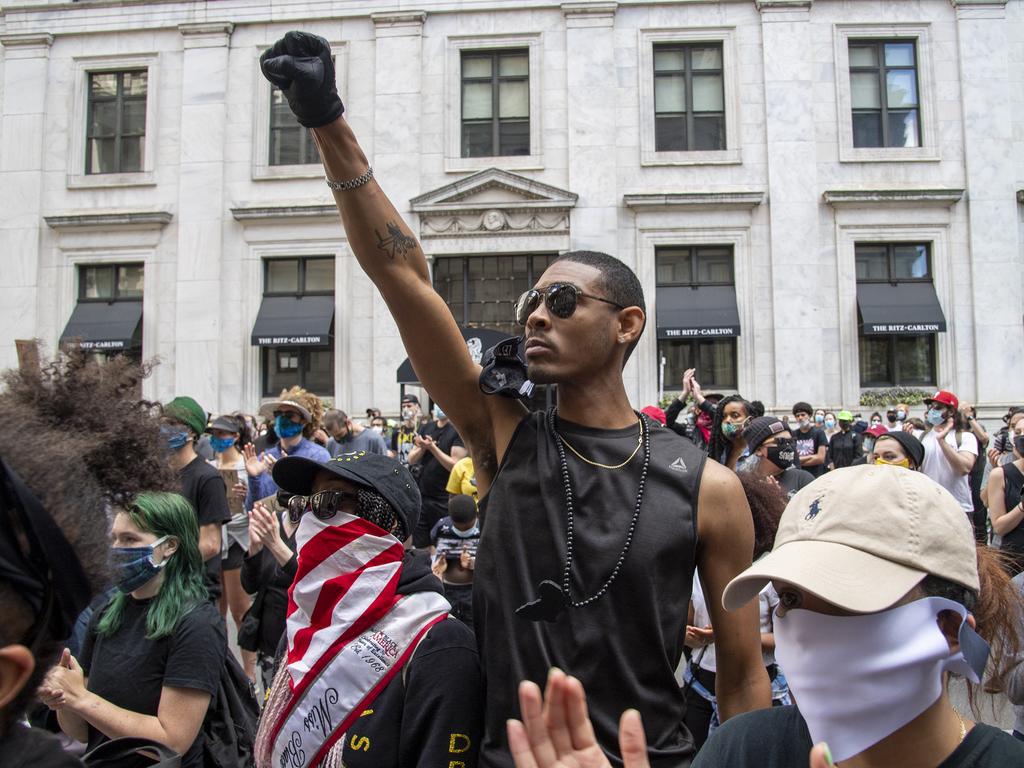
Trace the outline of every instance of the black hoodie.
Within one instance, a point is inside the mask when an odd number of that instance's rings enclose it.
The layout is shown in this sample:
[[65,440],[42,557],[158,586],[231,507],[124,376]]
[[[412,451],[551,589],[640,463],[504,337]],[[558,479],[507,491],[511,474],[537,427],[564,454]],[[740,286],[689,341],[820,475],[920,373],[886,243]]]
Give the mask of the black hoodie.
[[[473,768],[477,765],[479,744],[483,730],[483,702],[482,679],[475,639],[465,624],[451,617],[433,626],[423,638],[400,674],[396,675],[372,704],[345,734],[344,765],[349,768]],[[397,591],[404,595],[430,591],[443,594],[442,582],[431,572],[429,556],[411,551],[405,553]]]

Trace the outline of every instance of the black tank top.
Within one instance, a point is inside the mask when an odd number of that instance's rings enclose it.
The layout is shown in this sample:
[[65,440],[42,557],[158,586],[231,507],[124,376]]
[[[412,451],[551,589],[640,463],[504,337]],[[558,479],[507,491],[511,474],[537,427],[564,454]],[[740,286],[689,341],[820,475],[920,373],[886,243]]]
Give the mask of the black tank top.
[[[1024,488],[1024,474],[1012,463],[1003,464],[1004,480],[1004,496],[1005,510],[1008,511],[1021,502],[1021,493]],[[1001,549],[1011,556],[1013,576],[1024,570],[1024,524],[1018,524],[1018,526],[1002,537]]]
[[[506,742],[506,718],[519,716],[517,689],[520,680],[531,679],[543,688],[550,666],[556,666],[584,682],[596,737],[614,765],[620,766],[617,733],[621,711],[632,706],[643,713],[652,768],[687,766],[693,754],[692,738],[682,723],[686,705],[673,672],[681,658],[695,563],[697,494],[706,456],[690,441],[646,418],[651,438],[651,457],[644,499],[633,541],[617,578],[603,597],[584,607],[564,610],[555,622],[533,622],[515,614],[516,608],[539,597],[536,586],[545,578],[561,584],[566,552],[566,506],[557,448],[544,412],[527,415],[517,428],[482,508],[486,510],[479,549],[474,590],[474,617],[486,683],[486,727],[480,766],[513,766]],[[565,449],[575,500],[574,560],[571,574],[572,598],[578,602],[596,593],[611,573],[620,554],[635,507],[643,449],[623,469],[602,469],[587,464]],[[617,430],[593,429],[558,420],[557,427],[564,439],[590,460],[613,465],[622,462],[637,445],[638,426]]]

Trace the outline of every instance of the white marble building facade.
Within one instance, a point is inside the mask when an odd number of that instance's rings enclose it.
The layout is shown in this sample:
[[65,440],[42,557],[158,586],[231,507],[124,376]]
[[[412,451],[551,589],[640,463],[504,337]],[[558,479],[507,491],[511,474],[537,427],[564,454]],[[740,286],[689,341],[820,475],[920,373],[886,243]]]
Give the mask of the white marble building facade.
[[[735,356],[736,388],[776,408],[796,401],[853,406],[860,398],[858,297],[854,253],[857,243],[928,242],[932,281],[947,329],[935,335],[935,384],[992,409],[1021,400],[1024,325],[1024,3],[1019,0],[774,0],[567,2],[540,0],[425,0],[421,3],[350,0],[81,0],[14,0],[0,17],[0,365],[16,364],[14,339],[38,338],[55,347],[77,307],[83,265],[143,263],[142,355],[161,359],[145,394],[158,399],[190,393],[210,411],[256,407],[264,394],[261,351],[251,337],[263,300],[265,259],[319,255],[334,257],[333,396],[338,406],[358,412],[368,405],[397,410],[396,369],[406,355],[384,304],[354,261],[317,165],[272,165],[268,160],[270,88],[258,71],[259,52],[290,28],[312,30],[334,43],[340,93],[380,181],[434,260],[454,256],[548,254],[577,247],[612,252],[635,268],[645,288],[652,321],[626,372],[628,390],[638,406],[658,399],[655,249],[714,243],[732,248],[738,332]],[[721,46],[725,148],[700,151],[658,151],[651,55],[658,44],[696,41]],[[849,40],[874,38],[916,41],[920,146],[873,149],[853,146]],[[459,65],[464,51],[526,49],[529,63],[529,154],[513,156],[462,157]],[[140,168],[126,173],[87,173],[86,131],[89,73],[145,69],[148,81]]]

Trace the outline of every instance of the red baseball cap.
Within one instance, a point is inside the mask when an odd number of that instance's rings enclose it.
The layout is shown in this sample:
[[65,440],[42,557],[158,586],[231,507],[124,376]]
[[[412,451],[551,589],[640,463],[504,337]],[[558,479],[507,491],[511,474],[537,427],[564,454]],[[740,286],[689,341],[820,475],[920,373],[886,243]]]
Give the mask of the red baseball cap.
[[955,409],[959,408],[959,402],[957,397],[952,392],[941,390],[936,392],[933,397],[925,399],[924,402],[926,405],[934,402],[949,406]]
[[889,429],[880,424],[878,424],[868,428],[864,433],[871,435],[875,437],[880,437],[889,433]]
[[663,427],[666,423],[666,416],[664,411],[660,408],[656,406],[650,405],[641,409],[641,413],[646,415],[659,422]]

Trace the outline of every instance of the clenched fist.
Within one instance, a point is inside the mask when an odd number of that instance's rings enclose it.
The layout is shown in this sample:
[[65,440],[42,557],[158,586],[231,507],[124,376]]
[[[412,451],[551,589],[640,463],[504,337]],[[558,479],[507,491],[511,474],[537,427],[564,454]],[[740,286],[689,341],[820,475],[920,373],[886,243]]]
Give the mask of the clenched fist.
[[290,31],[262,54],[260,60],[261,70],[266,78],[283,91],[291,109],[300,124],[308,128],[314,128],[330,124],[344,113],[344,106],[337,92],[335,70],[329,43],[321,37],[306,32]]

